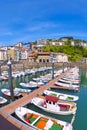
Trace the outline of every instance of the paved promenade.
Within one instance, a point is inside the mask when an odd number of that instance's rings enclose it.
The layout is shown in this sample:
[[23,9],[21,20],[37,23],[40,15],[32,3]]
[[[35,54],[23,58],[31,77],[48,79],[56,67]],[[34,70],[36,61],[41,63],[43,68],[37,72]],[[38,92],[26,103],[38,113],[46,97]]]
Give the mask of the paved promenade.
[[[17,120],[13,117],[11,115],[15,110],[17,107],[23,106],[27,104],[31,101],[31,99],[38,95],[38,94],[41,95],[41,94],[44,90],[49,88],[54,85],[54,81],[55,82],[62,77],[63,77],[64,74],[67,73],[66,71],[65,73],[63,73],[59,76],[50,81],[49,82],[49,83],[43,86],[42,86],[36,90],[29,94],[15,101],[8,105],[6,105],[6,106],[1,108],[0,111],[0,115],[4,118],[3,122],[4,120],[3,124],[6,120],[10,122],[12,123],[10,124],[13,124],[12,130],[13,130],[13,129],[14,125],[16,128],[14,130],[18,130],[19,127],[19,130],[32,130],[32,128],[29,129],[29,127],[23,123]],[[1,130],[7,130],[5,128]],[[4,125],[3,126],[4,128]]]

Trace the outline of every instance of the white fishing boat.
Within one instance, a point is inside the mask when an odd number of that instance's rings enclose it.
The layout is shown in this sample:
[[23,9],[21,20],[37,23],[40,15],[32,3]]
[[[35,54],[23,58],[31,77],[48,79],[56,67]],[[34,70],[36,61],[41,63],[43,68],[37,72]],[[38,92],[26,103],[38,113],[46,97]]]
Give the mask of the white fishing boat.
[[45,111],[57,114],[62,115],[66,115],[75,114],[77,109],[76,103],[72,102],[67,102],[60,100],[56,97],[52,96],[45,96],[44,98],[40,97],[36,97],[32,99],[31,103],[32,103],[38,107],[44,110]]
[[50,73],[43,76],[40,76],[40,78],[44,81],[50,82],[48,81],[52,80],[52,74]]
[[49,81],[42,79],[44,78],[39,77],[37,78],[33,78],[33,82],[34,80],[39,86],[42,85],[49,83],[47,82]]
[[74,81],[78,81],[79,82],[80,81],[80,77],[79,70],[75,68],[71,68],[67,74],[65,74],[63,78],[67,79],[68,81],[68,79]]
[[76,84],[72,84],[72,82],[68,83],[64,83],[64,82],[58,80],[58,81],[53,84],[57,86],[55,87],[59,87],[61,89],[65,89],[78,91],[80,87],[81,86],[77,84],[76,86]]
[[[1,90],[1,91],[5,97],[10,98],[11,98],[11,94],[9,89],[4,88],[2,89]],[[14,92],[14,96],[16,100],[17,99],[23,96],[22,95],[21,93],[16,91],[17,90],[12,91]]]
[[20,93],[30,93],[32,91],[29,89],[25,89],[19,88],[15,88],[14,91],[16,91]]
[[3,105],[7,103],[7,99],[1,96],[0,97],[0,106]]
[[38,88],[38,84],[35,82],[31,81],[27,83],[22,83],[21,81],[20,86],[24,89],[34,89]]
[[66,76],[65,74],[63,78],[70,80],[80,81],[80,76],[78,75],[71,74],[67,73]]
[[20,107],[16,109],[15,112],[18,117],[25,123],[35,129],[40,130],[72,130],[73,129],[71,124],[67,122],[51,118],[36,112],[32,110],[28,109],[24,107]]
[[80,84],[80,80],[77,80],[65,78],[60,78],[58,81],[69,84],[72,83],[74,85],[79,85]]
[[0,81],[7,81],[8,79],[8,77],[3,75],[0,76]]
[[[80,79],[75,79],[70,76],[70,77],[63,77],[61,79],[64,80],[65,82],[73,82],[73,83],[80,84]],[[71,77],[71,78],[70,77]]]
[[64,93],[60,93],[49,90],[44,90],[43,94],[44,93],[46,95],[54,96],[59,98],[60,100],[71,101],[76,101],[80,98],[78,96],[65,94]]

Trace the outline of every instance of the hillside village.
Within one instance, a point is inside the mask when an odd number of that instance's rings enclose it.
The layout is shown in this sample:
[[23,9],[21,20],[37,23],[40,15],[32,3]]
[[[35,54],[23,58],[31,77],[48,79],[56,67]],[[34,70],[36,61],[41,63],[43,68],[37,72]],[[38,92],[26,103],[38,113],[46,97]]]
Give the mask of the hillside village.
[[13,46],[1,46],[0,49],[0,61],[5,61],[9,59],[12,59],[13,61],[28,60],[30,62],[34,62],[41,63],[45,62],[46,63],[51,62],[51,57],[54,56],[56,60],[56,62],[66,62],[70,61],[68,59],[68,55],[63,53],[57,52],[58,53],[53,52],[49,51],[51,52],[44,52],[42,49],[42,47],[47,45],[48,44],[52,46],[64,46],[67,40],[68,41],[69,41],[71,45],[71,46],[75,46],[77,45],[81,46],[85,48],[87,48],[87,42],[82,40],[77,40],[72,37],[63,37],[59,39],[41,39],[34,42],[30,42],[26,43],[20,42],[17,43]]

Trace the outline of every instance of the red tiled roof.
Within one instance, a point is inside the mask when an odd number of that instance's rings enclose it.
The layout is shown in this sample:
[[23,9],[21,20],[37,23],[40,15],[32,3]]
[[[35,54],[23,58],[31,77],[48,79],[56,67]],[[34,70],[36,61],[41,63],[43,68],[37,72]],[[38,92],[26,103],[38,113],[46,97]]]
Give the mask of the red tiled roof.
[[21,51],[27,51],[31,48],[21,48]]
[[44,98],[48,101],[57,102],[58,100],[58,98],[53,96],[47,96]]
[[37,56],[37,53],[33,53],[29,54],[29,57],[33,57]]
[[38,52],[38,54],[40,54],[43,55],[41,54],[46,55],[50,55],[52,53],[48,52]]

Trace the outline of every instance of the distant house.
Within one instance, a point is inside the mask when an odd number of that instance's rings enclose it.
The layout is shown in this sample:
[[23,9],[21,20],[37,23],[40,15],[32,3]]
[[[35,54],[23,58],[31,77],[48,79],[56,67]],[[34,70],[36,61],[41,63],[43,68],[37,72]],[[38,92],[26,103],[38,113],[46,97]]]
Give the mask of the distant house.
[[81,42],[81,46],[86,47],[87,49],[87,42]]
[[30,48],[21,48],[21,60],[25,60],[28,59],[29,52],[30,54],[31,52]]
[[68,56],[66,54],[62,53],[56,53],[56,62],[68,62]]
[[38,45],[42,44],[40,45],[46,45],[47,41],[46,39],[39,39],[41,40],[37,40],[37,45],[40,44]]
[[74,46],[75,46],[75,42],[73,41],[71,41],[71,45]]
[[11,58],[13,61],[15,58],[15,47],[13,46],[9,46],[7,50],[8,59],[9,58]]
[[34,46],[34,51],[39,52],[43,51],[42,50],[42,47],[45,45],[39,44]]
[[48,52],[36,52],[29,54],[29,61],[34,62],[41,63],[45,63],[50,62],[51,58],[50,60],[50,54],[52,53]]
[[87,57],[86,57],[82,59],[82,63],[86,63],[87,65]]
[[[47,63],[51,62],[52,58],[51,55],[53,54],[50,52],[35,52],[30,54],[29,55],[29,62],[33,62],[42,63]],[[56,62],[68,62],[68,56],[66,54],[60,53],[54,53],[53,56],[54,57]]]
[[61,42],[50,42],[50,45],[55,46],[61,46],[65,45],[65,43],[60,41]]
[[64,41],[73,40],[73,37],[67,36],[68,37],[63,37],[59,38],[59,40]]
[[52,53],[48,52],[38,52],[38,55],[37,62],[41,63],[45,63],[50,62],[51,58],[50,60],[50,54]]
[[7,60],[7,47],[0,47],[0,61]]
[[36,62],[37,57],[37,53],[35,52],[33,52],[29,54],[28,57],[29,62]]
[[15,46],[19,47],[23,47],[23,43],[22,42],[18,42]]

